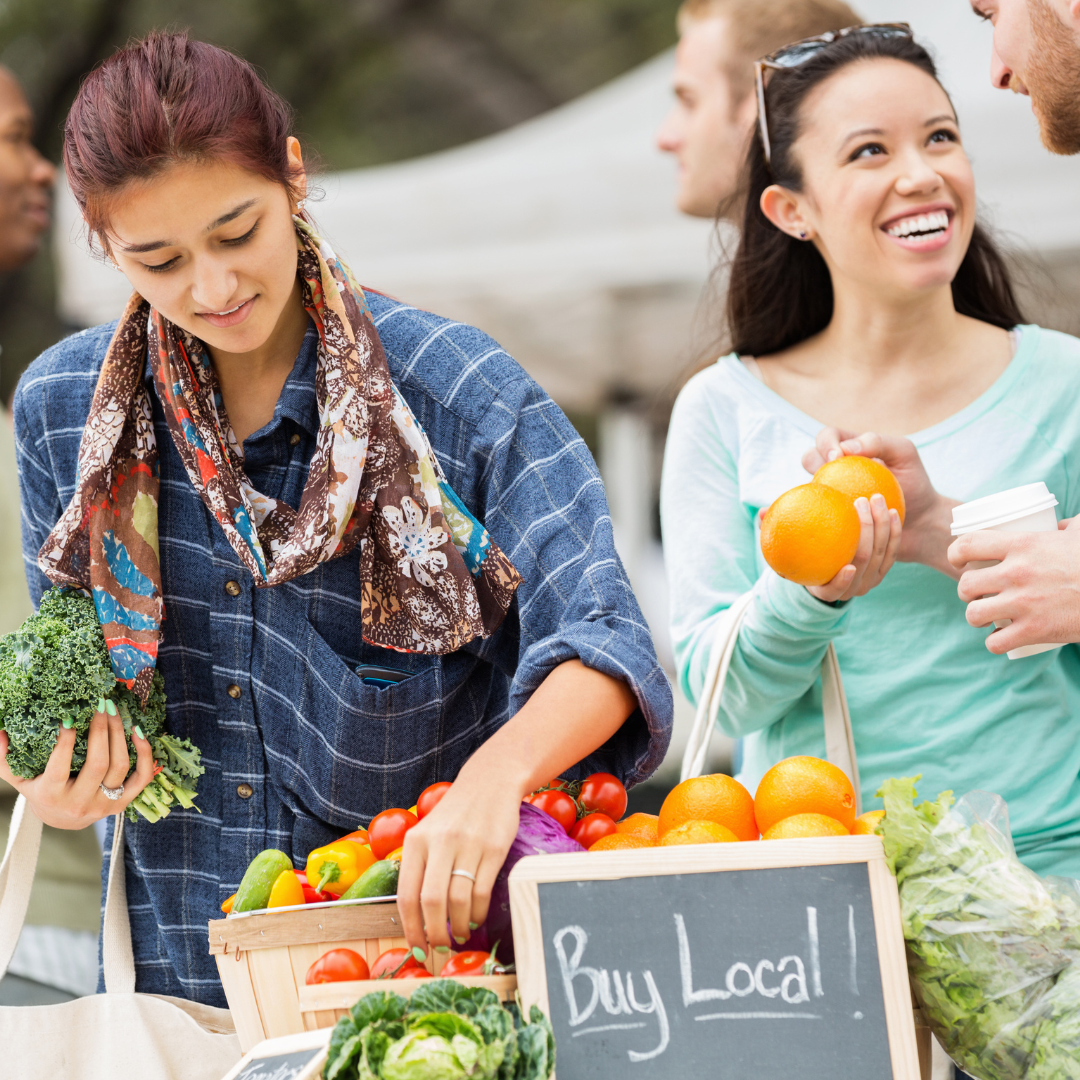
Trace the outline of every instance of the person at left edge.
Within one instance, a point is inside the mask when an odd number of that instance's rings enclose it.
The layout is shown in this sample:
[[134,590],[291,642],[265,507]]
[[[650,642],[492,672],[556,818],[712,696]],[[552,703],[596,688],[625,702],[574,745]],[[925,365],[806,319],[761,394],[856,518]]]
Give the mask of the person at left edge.
[[[65,171],[92,233],[136,290],[120,323],[84,331],[43,354],[22,378],[15,403],[26,550],[35,600],[51,582],[73,580],[93,590],[116,669],[141,692],[156,648],[172,730],[200,745],[207,771],[200,783],[199,807],[126,832],[126,881],[139,989],[225,1005],[205,929],[258,851],[277,846],[301,865],[309,850],[391,806],[409,806],[433,780],[454,780],[453,789],[406,838],[399,890],[405,936],[415,948],[445,948],[484,918],[491,886],[515,834],[521,797],[555,775],[604,769],[633,784],[649,775],[663,758],[670,735],[672,696],[613,544],[602,484],[583,442],[540,388],[485,334],[359,287],[302,207],[307,180],[286,105],[236,56],[180,34],[156,33],[119,51],[86,78],[65,129]],[[66,780],[69,733],[60,733],[56,768],[31,781],[14,780],[44,821],[75,828],[123,806]],[[134,775],[115,751],[102,782],[132,797],[149,776],[139,743]],[[353,671],[358,663],[397,668],[410,676],[389,689],[367,685]]]

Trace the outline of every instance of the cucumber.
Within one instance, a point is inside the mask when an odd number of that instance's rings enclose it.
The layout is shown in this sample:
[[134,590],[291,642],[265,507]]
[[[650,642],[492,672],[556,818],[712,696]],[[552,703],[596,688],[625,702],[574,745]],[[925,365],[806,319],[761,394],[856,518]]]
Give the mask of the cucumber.
[[292,871],[293,867],[290,858],[282,851],[275,849],[268,849],[261,852],[248,866],[236,895],[232,913],[263,909],[267,907],[273,885],[279,875],[285,871]]
[[358,878],[340,898],[341,900],[390,896],[396,894],[400,865],[398,860],[383,860],[372,865]]

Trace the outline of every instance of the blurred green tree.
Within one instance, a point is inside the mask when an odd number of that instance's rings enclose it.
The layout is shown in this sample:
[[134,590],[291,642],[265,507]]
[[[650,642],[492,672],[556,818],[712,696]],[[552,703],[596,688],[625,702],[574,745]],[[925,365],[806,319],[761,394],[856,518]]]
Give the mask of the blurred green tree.
[[[528,119],[610,80],[674,42],[675,0],[135,0],[0,0],[0,62],[12,69],[24,85],[37,114],[42,150],[59,161],[64,117],[84,74],[128,40],[156,27],[184,28],[196,37],[230,48],[253,62],[297,111],[298,130],[329,170],[353,168],[402,159],[470,141]],[[0,400],[7,400],[25,364],[67,330],[55,317],[52,267],[46,250],[31,266],[0,281]]]

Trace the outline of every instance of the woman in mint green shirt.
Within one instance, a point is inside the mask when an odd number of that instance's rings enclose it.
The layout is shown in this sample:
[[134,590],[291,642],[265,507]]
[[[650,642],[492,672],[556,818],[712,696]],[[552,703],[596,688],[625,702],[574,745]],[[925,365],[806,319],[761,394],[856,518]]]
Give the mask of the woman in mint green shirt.
[[[927,55],[907,34],[853,33],[825,47],[800,66],[770,72],[765,100],[771,161],[760,130],[748,153],[745,229],[732,271],[729,322],[736,351],[690,380],[674,408],[664,468],[662,518],[680,687],[692,701],[699,696],[717,623],[738,595],[753,591],[721,704],[720,727],[746,742],[741,778],[752,792],[767,767],[794,753],[824,756],[819,671],[827,643],[835,641],[852,717],[866,809],[886,777],[922,773],[921,793],[986,789],[1007,798],[1018,852],[1040,873],[1080,874],[1080,654],[1073,645],[1014,662],[986,650],[986,632],[969,626],[946,555],[951,504],[1042,479],[1059,499],[1059,518],[1080,512],[1080,340],[1021,323],[1002,260],[975,221],[974,183],[951,104]],[[805,470],[843,452],[883,457],[906,489],[907,514],[904,526],[879,496],[856,503],[864,527],[856,560],[827,585],[809,590],[780,578],[764,565],[758,541],[758,513],[786,489],[810,480]]]

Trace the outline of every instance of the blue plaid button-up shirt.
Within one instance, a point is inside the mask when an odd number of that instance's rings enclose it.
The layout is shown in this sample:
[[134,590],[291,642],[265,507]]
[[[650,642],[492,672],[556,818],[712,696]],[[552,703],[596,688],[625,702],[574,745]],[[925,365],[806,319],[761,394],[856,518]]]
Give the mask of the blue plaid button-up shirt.
[[[525,578],[504,622],[494,635],[447,656],[400,654],[361,641],[359,550],[275,588],[257,589],[187,478],[152,388],[161,472],[159,530],[166,617],[159,657],[168,696],[168,725],[201,748],[206,772],[199,783],[198,811],[177,809],[154,826],[141,820],[126,830],[126,881],[139,991],[176,995],[223,1007],[226,1003],[207,941],[207,925],[260,850],[279,847],[302,867],[309,851],[393,806],[410,806],[428,783],[453,779],[469,755],[516,712],[555,665],[572,658],[628,682],[640,704],[615,737],[577,767],[580,775],[604,769],[631,783],[647,778],[664,757],[672,721],[672,695],[614,545],[603,486],[587,448],[558,408],[505,352],[483,333],[372,293],[368,298],[396,383],[426,431],[451,485]],[[49,583],[36,567],[36,553],[73,494],[79,441],[113,325],[87,330],[58,344],[32,364],[19,384],[14,410],[21,489],[24,558],[35,604]],[[315,392],[316,336],[311,327],[269,424],[244,441],[246,471],[259,491],[298,507],[318,426]],[[363,683],[353,671],[361,662],[405,670],[410,677],[386,689]]]

